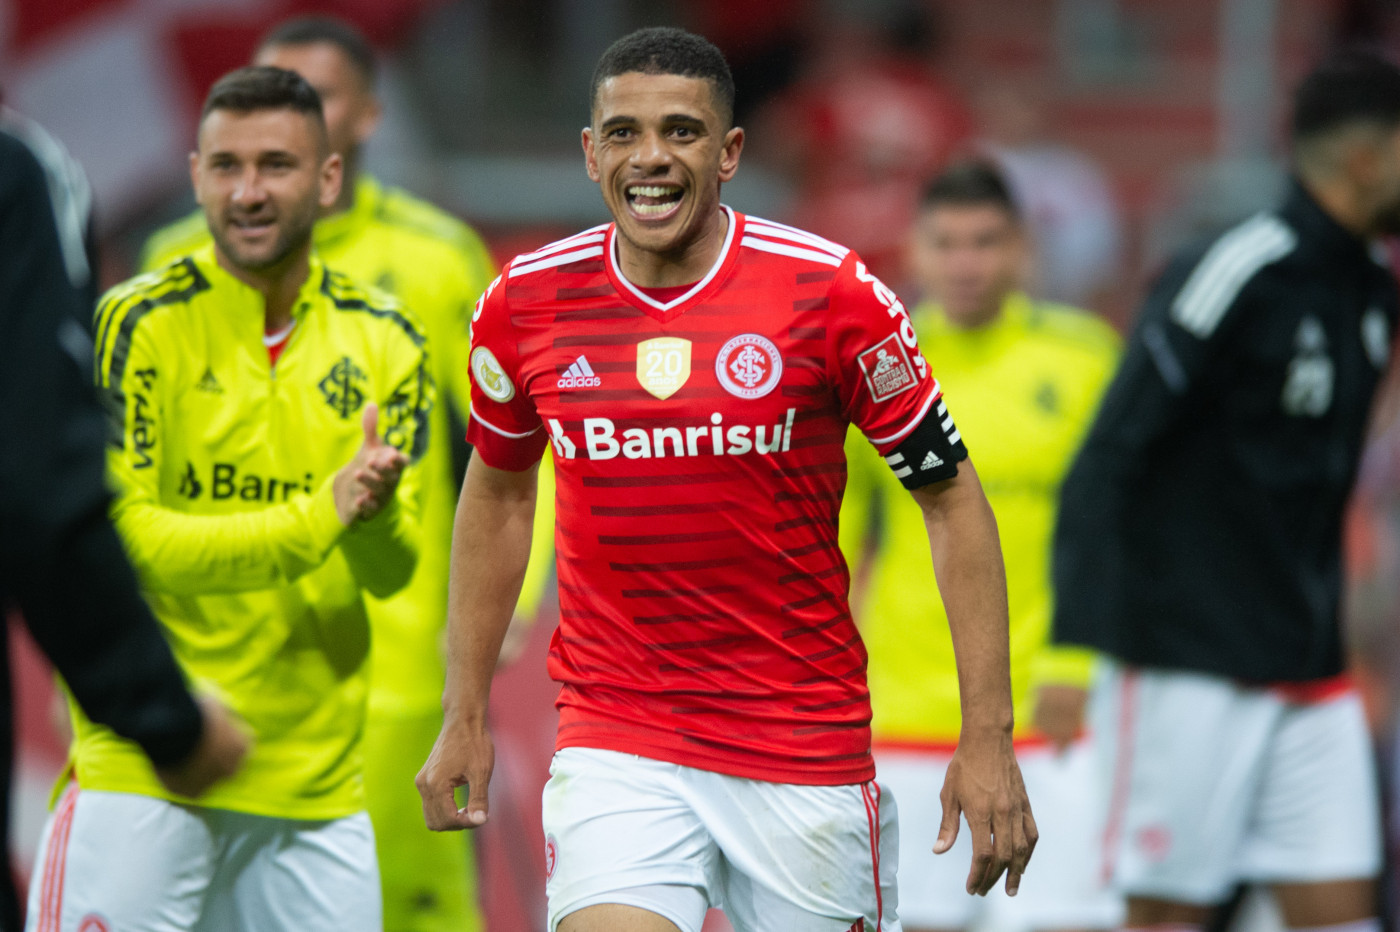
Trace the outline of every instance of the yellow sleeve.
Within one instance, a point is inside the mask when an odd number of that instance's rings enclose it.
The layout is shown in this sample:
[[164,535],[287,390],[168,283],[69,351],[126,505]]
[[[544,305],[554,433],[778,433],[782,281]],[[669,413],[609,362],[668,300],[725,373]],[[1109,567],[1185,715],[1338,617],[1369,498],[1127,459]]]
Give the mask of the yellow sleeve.
[[541,602],[553,578],[555,514],[555,480],[551,454],[547,450],[538,472],[537,500],[535,512],[529,561],[515,612],[516,618],[531,625],[536,620]]
[[[149,590],[181,595],[248,591],[272,587],[295,579],[322,564],[341,537],[344,529],[336,512],[330,477],[313,493],[290,502],[240,514],[217,516],[190,515],[162,506],[159,497],[164,418],[162,356],[147,327],[137,324],[123,352],[111,354],[104,367],[99,357],[98,379],[112,422],[113,444],[108,456],[109,470],[118,491],[111,513],[131,559]],[[99,322],[129,305],[123,301],[108,301],[99,310]]]
[[839,516],[838,540],[852,577],[851,605],[858,622],[860,617],[859,602],[864,590],[863,584],[877,543],[880,488],[878,469],[884,465],[878,455],[860,431],[853,426],[848,429],[845,445],[847,464],[847,484]]
[[138,261],[137,274],[146,273],[165,266],[171,262],[199,249],[210,241],[206,218],[201,210],[196,211],[154,232],[143,245]]
[[463,273],[461,294],[452,300],[454,314],[450,345],[442,349],[449,355],[440,371],[452,373],[450,384],[444,387],[447,400],[465,425],[470,408],[470,380],[467,375],[470,350],[470,322],[477,300],[496,275],[494,262],[484,242],[464,224],[458,251],[461,257]]
[[425,346],[418,345],[396,356],[393,376],[389,382],[395,387],[379,399],[381,431],[386,442],[407,455],[411,462],[402,475],[393,502],[372,520],[354,525],[341,539],[341,547],[358,582],[375,597],[384,598],[407,586],[416,566],[421,541],[420,512],[421,471],[418,465],[429,441],[429,418],[435,395]]
[[1092,681],[1097,655],[1093,650],[1081,647],[1046,644],[1031,662],[1031,683],[1033,689],[1046,685],[1063,685],[1087,689]]

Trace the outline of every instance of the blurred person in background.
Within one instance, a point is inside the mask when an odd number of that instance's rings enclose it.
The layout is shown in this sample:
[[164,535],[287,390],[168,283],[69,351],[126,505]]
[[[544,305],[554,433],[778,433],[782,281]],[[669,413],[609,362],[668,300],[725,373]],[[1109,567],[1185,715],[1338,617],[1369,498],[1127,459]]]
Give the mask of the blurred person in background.
[[1102,299],[1119,275],[1123,251],[1123,226],[1117,202],[1104,170],[1084,153],[1054,139],[1048,131],[1043,87],[1018,87],[1006,82],[991,82],[980,92],[977,110],[982,137],[978,146],[997,160],[1021,206],[1035,255],[1031,280],[1036,293],[1050,300],[1101,309]]
[[[92,344],[86,330],[93,306],[93,266],[88,248],[89,200],[86,178],[58,143],[36,124],[0,107],[0,433],[11,439],[0,448],[0,620],[14,607],[87,716],[138,746],[167,790],[192,799],[234,772],[247,750],[247,737],[218,701],[192,698],[158,624],[143,600],[106,511],[111,498],[105,479],[105,423],[90,386]],[[10,764],[13,747],[8,639],[0,636],[0,844],[9,837]],[[20,929],[19,901],[7,874],[0,882],[0,931]]]
[[1016,750],[1041,833],[1036,862],[1014,900],[995,890],[983,901],[964,892],[960,866],[968,854],[964,838],[941,857],[926,842],[927,830],[941,821],[938,793],[961,731],[958,674],[946,616],[932,573],[927,535],[921,513],[883,463],[862,443],[848,443],[849,481],[840,524],[848,552],[865,553],[869,533],[879,534],[866,566],[853,556],[853,574],[868,580],[854,613],[868,651],[876,772],[900,803],[900,916],[908,932],[986,927],[1047,930],[1114,928],[1121,916],[1121,903],[1101,882],[1097,790],[1083,716],[1093,657],[1087,650],[1048,645],[1051,614],[1050,557],[1059,486],[1117,363],[1120,341],[1110,326],[1080,310],[1033,299],[1020,288],[1030,253],[1023,217],[1004,177],[990,162],[956,163],[926,186],[909,236],[911,264],[924,299],[910,314],[919,340],[957,416],[998,523],[1007,577]]
[[1378,930],[1376,886],[1382,853],[1376,780],[1361,702],[1347,676],[1339,619],[1343,511],[1357,471],[1374,394],[1388,367],[1398,308],[1395,279],[1373,248],[1375,237],[1400,230],[1400,69],[1376,55],[1350,52],[1327,62],[1303,80],[1294,97],[1291,133],[1293,181],[1283,204],[1177,256],[1153,287],[1096,421],[1064,485],[1055,559],[1055,640],[1099,649],[1113,660],[1095,688],[1091,717],[1109,790],[1105,866],[1128,901],[1127,926],[1197,928],[1238,882],[1270,885],[1290,929]]
[[755,156],[793,177],[797,192],[792,223],[849,246],[861,255],[873,273],[896,283],[903,270],[905,237],[922,184],[972,138],[973,121],[958,92],[928,64],[935,36],[930,11],[908,4],[896,4],[894,12],[862,17],[847,11],[816,18],[811,60],[803,77],[776,96],[755,116],[759,126]]
[[158,782],[134,747],[75,709],[74,778],[44,836],[30,893],[29,928],[379,930],[380,894],[372,828],[364,811],[362,749],[369,633],[364,593],[386,597],[408,584],[418,553],[416,462],[426,444],[433,393],[421,328],[399,305],[328,270],[310,249],[314,220],[340,195],[340,156],[332,153],[316,91],[294,72],[265,67],[235,71],[217,81],[205,102],[190,170],[214,243],[108,291],[96,310],[95,378],[109,418],[108,469],[118,493],[112,516],[186,676],[229,703],[250,728],[255,743],[241,771],[194,802]]
[[[301,73],[322,98],[331,145],[345,164],[341,194],[317,222],[313,237],[315,251],[330,268],[396,296],[421,319],[428,338],[431,373],[441,395],[431,418],[431,437],[420,469],[424,543],[411,584],[393,598],[366,600],[372,629],[369,711],[365,735],[366,794],[379,854],[387,932],[458,932],[480,928],[471,842],[461,837],[427,831],[412,778],[430,750],[440,725],[448,562],[455,497],[470,451],[464,440],[470,398],[467,371],[470,318],[478,296],[495,275],[493,261],[479,236],[463,222],[398,188],[386,188],[360,169],[362,149],[379,124],[380,104],[375,93],[376,61],[373,47],[350,25],[338,19],[310,16],[278,25],[261,41],[253,61]],[[145,270],[155,269],[208,244],[210,231],[200,212],[152,235],[142,263]],[[552,509],[540,509],[531,569],[518,610],[521,634],[540,601],[552,552]],[[542,500],[551,501],[546,470]]]

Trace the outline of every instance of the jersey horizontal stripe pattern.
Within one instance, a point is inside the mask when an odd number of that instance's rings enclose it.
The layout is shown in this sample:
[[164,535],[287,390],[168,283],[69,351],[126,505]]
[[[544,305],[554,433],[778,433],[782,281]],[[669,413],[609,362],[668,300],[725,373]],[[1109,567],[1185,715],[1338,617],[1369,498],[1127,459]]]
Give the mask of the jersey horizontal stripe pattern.
[[1171,311],[1171,318],[1186,330],[1199,338],[1208,337],[1217,327],[1241,290],[1261,268],[1287,255],[1296,247],[1297,237],[1284,221],[1272,214],[1261,214],[1241,224],[1220,238],[1204,256],[1175,299]]
[[937,385],[906,328],[915,389],[877,401],[856,363],[860,353],[899,335],[908,317],[901,303],[848,251],[812,235],[725,209],[728,226],[721,256],[697,286],[674,302],[653,302],[619,272],[614,231],[609,227],[598,258],[515,272],[575,249],[550,246],[510,263],[502,283],[482,300],[474,330],[474,387],[471,439],[486,464],[522,470],[551,446],[557,474],[560,622],[549,652],[549,673],[561,683],[559,747],[583,746],[622,751],[749,778],[808,784],[848,784],[872,778],[865,653],[846,604],[848,573],[837,542],[837,516],[846,474],[843,440],[851,421],[875,438],[908,432],[937,400]]

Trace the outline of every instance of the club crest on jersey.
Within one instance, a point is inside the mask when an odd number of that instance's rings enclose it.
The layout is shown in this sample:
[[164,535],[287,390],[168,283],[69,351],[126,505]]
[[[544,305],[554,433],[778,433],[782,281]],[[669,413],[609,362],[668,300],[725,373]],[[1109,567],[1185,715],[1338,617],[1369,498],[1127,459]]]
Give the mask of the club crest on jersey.
[[470,358],[470,367],[478,385],[487,396],[498,403],[508,402],[515,395],[515,387],[491,351],[482,345],[472,350]]
[[657,337],[637,344],[636,375],[639,383],[648,393],[661,400],[667,399],[685,385],[691,373],[692,344],[690,340],[677,337]]
[[910,359],[897,334],[892,334],[858,355],[857,361],[863,373],[872,398],[876,402],[882,402],[914,387],[918,383]]
[[337,362],[319,383],[327,404],[343,419],[348,419],[361,409],[365,401],[364,389],[369,378],[348,356],[344,356]]
[[769,394],[777,385],[781,377],[783,365],[777,346],[770,340],[760,335],[749,333],[735,336],[723,345],[716,356],[715,371],[721,386],[731,394],[744,399],[756,399]]

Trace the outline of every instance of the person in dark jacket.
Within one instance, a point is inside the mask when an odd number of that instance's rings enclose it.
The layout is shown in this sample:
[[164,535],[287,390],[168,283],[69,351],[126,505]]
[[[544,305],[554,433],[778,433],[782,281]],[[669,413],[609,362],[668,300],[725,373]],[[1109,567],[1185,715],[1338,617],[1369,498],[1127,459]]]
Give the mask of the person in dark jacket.
[[1318,68],[1296,90],[1291,136],[1293,178],[1282,204],[1175,258],[1154,286],[1085,445],[1064,484],[1055,558],[1056,640],[1096,648],[1111,658],[1096,690],[1094,723],[1109,758],[1108,869],[1129,899],[1127,926],[1198,927],[1239,882],[1271,884],[1290,928],[1379,929],[1374,890],[1381,854],[1377,793],[1360,701],[1346,680],[1339,622],[1341,521],[1357,468],[1373,395],[1387,368],[1398,309],[1393,274],[1374,257],[1373,237],[1400,229],[1400,70],[1380,57],[1350,52]]
[[[143,601],[107,513],[109,497],[104,476],[105,422],[89,386],[92,346],[83,324],[91,315],[93,267],[87,248],[87,190],[78,169],[42,129],[8,112],[0,113],[0,439],[0,619],[14,607],[87,713],[140,746],[170,789],[194,797],[238,768],[248,741],[222,705],[191,696],[154,617]],[[6,640],[0,638],[0,838],[7,838],[12,730]],[[0,930],[20,929],[17,894],[7,880],[0,882]]]

